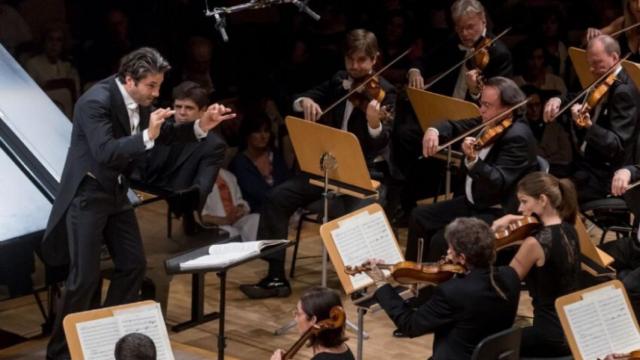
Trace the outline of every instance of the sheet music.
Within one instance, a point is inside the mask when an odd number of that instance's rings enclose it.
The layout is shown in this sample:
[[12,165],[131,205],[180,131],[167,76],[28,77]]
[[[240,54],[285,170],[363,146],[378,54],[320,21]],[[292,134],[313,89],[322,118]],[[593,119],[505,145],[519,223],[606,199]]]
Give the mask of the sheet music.
[[211,245],[209,248],[209,255],[201,256],[197,258],[182,262],[179,267],[183,270],[212,267],[223,267],[259,254],[262,249],[268,246],[275,245],[288,242],[288,240],[259,240],[261,241],[235,242],[223,244]]
[[[381,259],[386,263],[394,264],[403,260],[390,229],[385,222],[384,214],[381,211],[369,216],[356,216],[354,222],[346,221],[341,222],[341,226],[331,232],[335,244],[345,266],[352,265],[350,266],[359,265],[371,258]],[[365,273],[350,276],[352,285],[355,289],[370,285],[373,281]]]
[[569,323],[582,357],[586,360],[594,360],[612,353],[624,353],[640,348],[640,336],[626,302],[622,290],[617,288],[609,288],[605,290],[601,289],[584,295],[581,301],[565,306],[565,310]]
[[115,360],[114,354],[115,345],[121,336],[119,330],[117,321],[113,316],[104,318],[77,323],[76,327],[80,344],[84,358],[94,360]]
[[165,324],[161,314],[160,307],[158,303],[150,305],[114,311],[114,316],[117,320],[120,332],[123,336],[130,333],[141,333],[150,337],[153,341],[155,345],[158,360],[174,360],[174,359]]
[[615,289],[597,301],[598,309],[610,340],[612,349],[617,353],[627,353],[640,348],[640,336],[626,302],[623,294],[622,289]]
[[605,329],[597,310],[596,304],[592,301],[588,301],[583,300],[572,304],[565,306],[565,311],[578,348],[583,359],[588,360],[595,360],[613,352],[609,341],[605,333]]

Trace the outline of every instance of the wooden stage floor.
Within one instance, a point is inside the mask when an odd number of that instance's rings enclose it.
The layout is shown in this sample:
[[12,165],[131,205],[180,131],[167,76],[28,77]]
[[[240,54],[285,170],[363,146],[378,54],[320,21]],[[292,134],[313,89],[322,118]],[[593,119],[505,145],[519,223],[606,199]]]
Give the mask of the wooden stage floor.
[[[320,242],[317,225],[306,224],[303,231],[295,277],[291,282],[294,294],[287,298],[252,300],[245,298],[238,288],[240,284],[256,282],[266,273],[266,262],[258,260],[248,263],[229,272],[227,280],[227,315],[226,328],[227,346],[225,353],[233,358],[255,360],[269,358],[275,348],[287,348],[297,340],[298,336],[294,329],[282,336],[275,336],[273,331],[293,319],[292,312],[300,294],[309,287],[319,284],[321,275]],[[169,287],[168,309],[165,319],[169,326],[186,321],[190,315],[191,277],[187,275],[174,276],[170,283],[164,272],[163,261],[170,255],[188,248],[206,244],[208,234],[199,234],[195,239],[183,236],[180,221],[173,220],[173,239],[166,239],[165,215],[166,205],[161,202],[148,205],[137,210],[149,265],[147,275],[156,281],[157,290],[162,290],[163,286]],[[365,315],[364,327],[371,337],[364,342],[364,359],[427,359],[431,354],[432,334],[413,339],[398,339],[391,336],[395,326],[381,310],[380,312]],[[24,297],[0,302],[0,329],[31,338],[39,335],[42,318],[33,297]],[[211,352],[216,352],[217,320],[179,333],[169,332],[172,343],[181,344]],[[31,350],[17,356],[16,349],[0,350],[0,359],[44,359],[45,339],[31,341],[27,346]],[[205,293],[205,312],[217,310],[219,283],[214,273],[206,276]],[[523,292],[519,311],[520,315],[531,316],[531,307],[529,297]],[[356,323],[356,308],[346,300],[345,305],[348,318]],[[341,289],[337,277],[330,269],[328,283],[331,288]],[[356,348],[356,333],[348,331],[348,344],[355,354]],[[304,348],[295,359],[309,359],[311,355],[309,349]],[[400,241],[403,246],[407,231],[400,231]],[[286,260],[290,261],[291,247]],[[295,234],[292,228],[290,234]]]

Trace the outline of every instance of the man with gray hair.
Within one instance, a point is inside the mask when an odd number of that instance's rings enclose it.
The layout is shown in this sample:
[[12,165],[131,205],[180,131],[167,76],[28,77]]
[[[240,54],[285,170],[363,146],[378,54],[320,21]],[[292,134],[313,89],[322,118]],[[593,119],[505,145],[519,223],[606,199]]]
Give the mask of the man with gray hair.
[[100,279],[100,256],[102,245],[106,244],[114,263],[114,270],[104,306],[111,306],[136,301],[145,270],[146,262],[140,232],[134,211],[127,197],[128,178],[137,161],[156,144],[196,141],[203,138],[221,122],[236,116],[227,108],[217,104],[211,105],[199,120],[179,126],[170,126],[164,121],[175,113],[169,108],[151,109],[152,102],[158,97],[165,72],[170,69],[168,62],[153,48],[140,48],[123,57],[117,74],[98,82],[78,99],[75,107],[70,145],[58,192],[50,216],[42,244],[42,258],[50,266],[68,266],[68,274],[59,304],[53,331],[47,350],[47,359],[69,359],[69,354],[61,321],[67,314],[88,310]]
[[589,41],[586,53],[589,69],[594,78],[600,78],[611,70],[615,79],[602,99],[595,108],[582,111],[582,105],[578,103],[573,105],[569,114],[556,118],[562,105],[570,101],[575,95],[562,98],[554,97],[546,103],[543,115],[545,122],[560,121],[570,128],[574,150],[574,166],[572,178],[576,186],[580,204],[607,197],[611,186],[611,180],[615,171],[623,166],[640,162],[637,152],[638,122],[640,106],[640,95],[633,81],[619,63],[621,56],[618,41],[607,35],[600,35]]
[[[451,7],[451,12],[456,34],[451,36],[443,45],[434,49],[438,54],[427,53],[408,73],[409,86],[422,89],[424,85],[423,72],[427,78],[440,74],[473,52],[475,45],[484,37],[494,37],[487,29],[487,21],[484,7],[478,0],[456,0]],[[498,76],[508,77],[512,75],[512,61],[511,54],[505,44],[498,40],[489,48],[489,62],[484,70],[469,68],[464,64],[457,70],[453,71],[431,87],[430,91],[457,98],[470,100],[479,98],[481,90],[477,80],[481,74],[486,78]]]

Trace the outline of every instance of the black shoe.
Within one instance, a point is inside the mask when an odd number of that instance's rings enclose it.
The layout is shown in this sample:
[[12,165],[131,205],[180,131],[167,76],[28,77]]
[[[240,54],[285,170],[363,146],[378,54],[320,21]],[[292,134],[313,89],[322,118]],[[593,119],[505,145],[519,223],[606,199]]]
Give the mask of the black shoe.
[[287,280],[279,278],[267,278],[262,279],[259,283],[252,285],[241,285],[240,290],[248,297],[252,299],[261,299],[273,297],[288,297],[291,293],[291,288],[289,283]]
[[393,332],[393,337],[400,338],[404,338],[409,337],[401,331],[402,330],[396,329]]

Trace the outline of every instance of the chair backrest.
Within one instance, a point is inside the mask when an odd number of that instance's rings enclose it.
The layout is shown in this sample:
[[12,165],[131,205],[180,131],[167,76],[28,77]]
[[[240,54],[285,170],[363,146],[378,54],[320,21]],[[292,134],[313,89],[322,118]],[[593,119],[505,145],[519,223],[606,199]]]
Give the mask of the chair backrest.
[[476,347],[471,358],[473,360],[519,360],[519,355],[522,331],[522,328],[518,327],[513,327],[491,335],[482,340]]
[[546,173],[549,173],[550,167],[548,160],[538,155],[537,157],[537,161],[539,169],[539,171],[542,171]]

